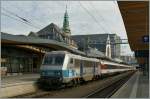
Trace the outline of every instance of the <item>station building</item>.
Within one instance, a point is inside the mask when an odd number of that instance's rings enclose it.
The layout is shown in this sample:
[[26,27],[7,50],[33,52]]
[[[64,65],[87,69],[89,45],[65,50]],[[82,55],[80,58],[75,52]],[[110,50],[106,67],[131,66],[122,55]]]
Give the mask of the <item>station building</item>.
[[110,37],[111,53],[111,57],[114,58],[120,58],[121,49],[120,42],[121,44],[121,39],[118,35],[114,34],[91,34],[87,35],[73,35],[71,36],[73,40],[74,39],[76,41],[80,51],[81,49],[82,51],[85,50],[87,44],[86,44],[88,41],[88,46],[90,46],[90,47],[98,49],[98,51],[100,51],[104,53],[105,55],[106,51],[106,48],[108,40],[108,36]]

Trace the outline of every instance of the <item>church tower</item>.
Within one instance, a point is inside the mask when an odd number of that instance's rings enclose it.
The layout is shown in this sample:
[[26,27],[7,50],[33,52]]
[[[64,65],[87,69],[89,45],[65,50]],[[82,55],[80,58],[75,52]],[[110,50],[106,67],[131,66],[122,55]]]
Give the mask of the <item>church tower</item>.
[[107,38],[106,45],[106,56],[110,58],[111,58],[111,49],[110,38],[109,33]]
[[63,26],[63,30],[64,34],[68,35],[69,37],[71,34],[71,33],[69,25],[69,17],[67,11],[67,7],[66,5],[66,10],[64,16]]

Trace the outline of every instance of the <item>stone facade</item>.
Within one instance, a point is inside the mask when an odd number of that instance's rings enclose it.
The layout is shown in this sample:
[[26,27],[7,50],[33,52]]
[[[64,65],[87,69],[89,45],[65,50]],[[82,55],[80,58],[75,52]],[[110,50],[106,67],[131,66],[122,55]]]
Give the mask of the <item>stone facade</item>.
[[[73,40],[74,39],[76,41],[80,51],[81,49],[82,51],[86,49],[87,48],[87,44],[88,42],[88,46],[93,47],[91,48],[95,48],[104,53],[106,53],[106,46],[107,42],[108,34],[92,34],[88,35],[75,35],[71,36]],[[109,34],[110,38],[111,48],[111,57],[114,58],[119,58],[120,56],[121,51],[121,47],[119,43],[121,43],[121,41],[120,37],[115,34]]]

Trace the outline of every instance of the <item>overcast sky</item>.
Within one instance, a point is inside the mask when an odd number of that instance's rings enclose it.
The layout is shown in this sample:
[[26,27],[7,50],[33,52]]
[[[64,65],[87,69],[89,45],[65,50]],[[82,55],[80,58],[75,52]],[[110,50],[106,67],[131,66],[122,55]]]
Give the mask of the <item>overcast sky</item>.
[[[11,34],[22,34],[27,35],[31,31],[36,32],[53,22],[61,28],[63,24],[63,18],[66,7],[66,3],[67,4],[70,26],[72,35],[95,34],[102,34],[107,33],[114,34],[114,33],[121,37],[122,39],[126,39],[127,38],[126,33],[120,12],[117,3],[113,1],[61,1],[2,1],[1,20],[1,31],[4,32]],[[121,50],[121,54],[125,55],[127,54],[131,54],[131,51],[129,45],[122,45]],[[32,23],[32,26],[23,23],[17,16],[21,17],[27,20],[31,23]]]

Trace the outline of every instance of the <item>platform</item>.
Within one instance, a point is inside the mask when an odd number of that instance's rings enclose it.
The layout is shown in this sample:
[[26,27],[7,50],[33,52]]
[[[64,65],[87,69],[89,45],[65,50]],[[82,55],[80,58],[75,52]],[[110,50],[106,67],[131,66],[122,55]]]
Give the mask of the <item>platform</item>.
[[34,92],[37,90],[35,83],[36,81],[40,76],[39,74],[24,74],[22,75],[11,76],[3,77],[1,79],[1,88],[0,97],[11,97],[15,96],[29,93]]
[[149,77],[147,76],[143,76],[143,73],[139,71],[137,71],[122,87],[110,98],[148,98],[149,96]]
[[14,84],[18,83],[31,82],[36,81],[36,79],[37,79],[41,76],[38,74],[24,74],[20,75],[16,75],[12,76],[1,77],[1,85],[2,87]]

